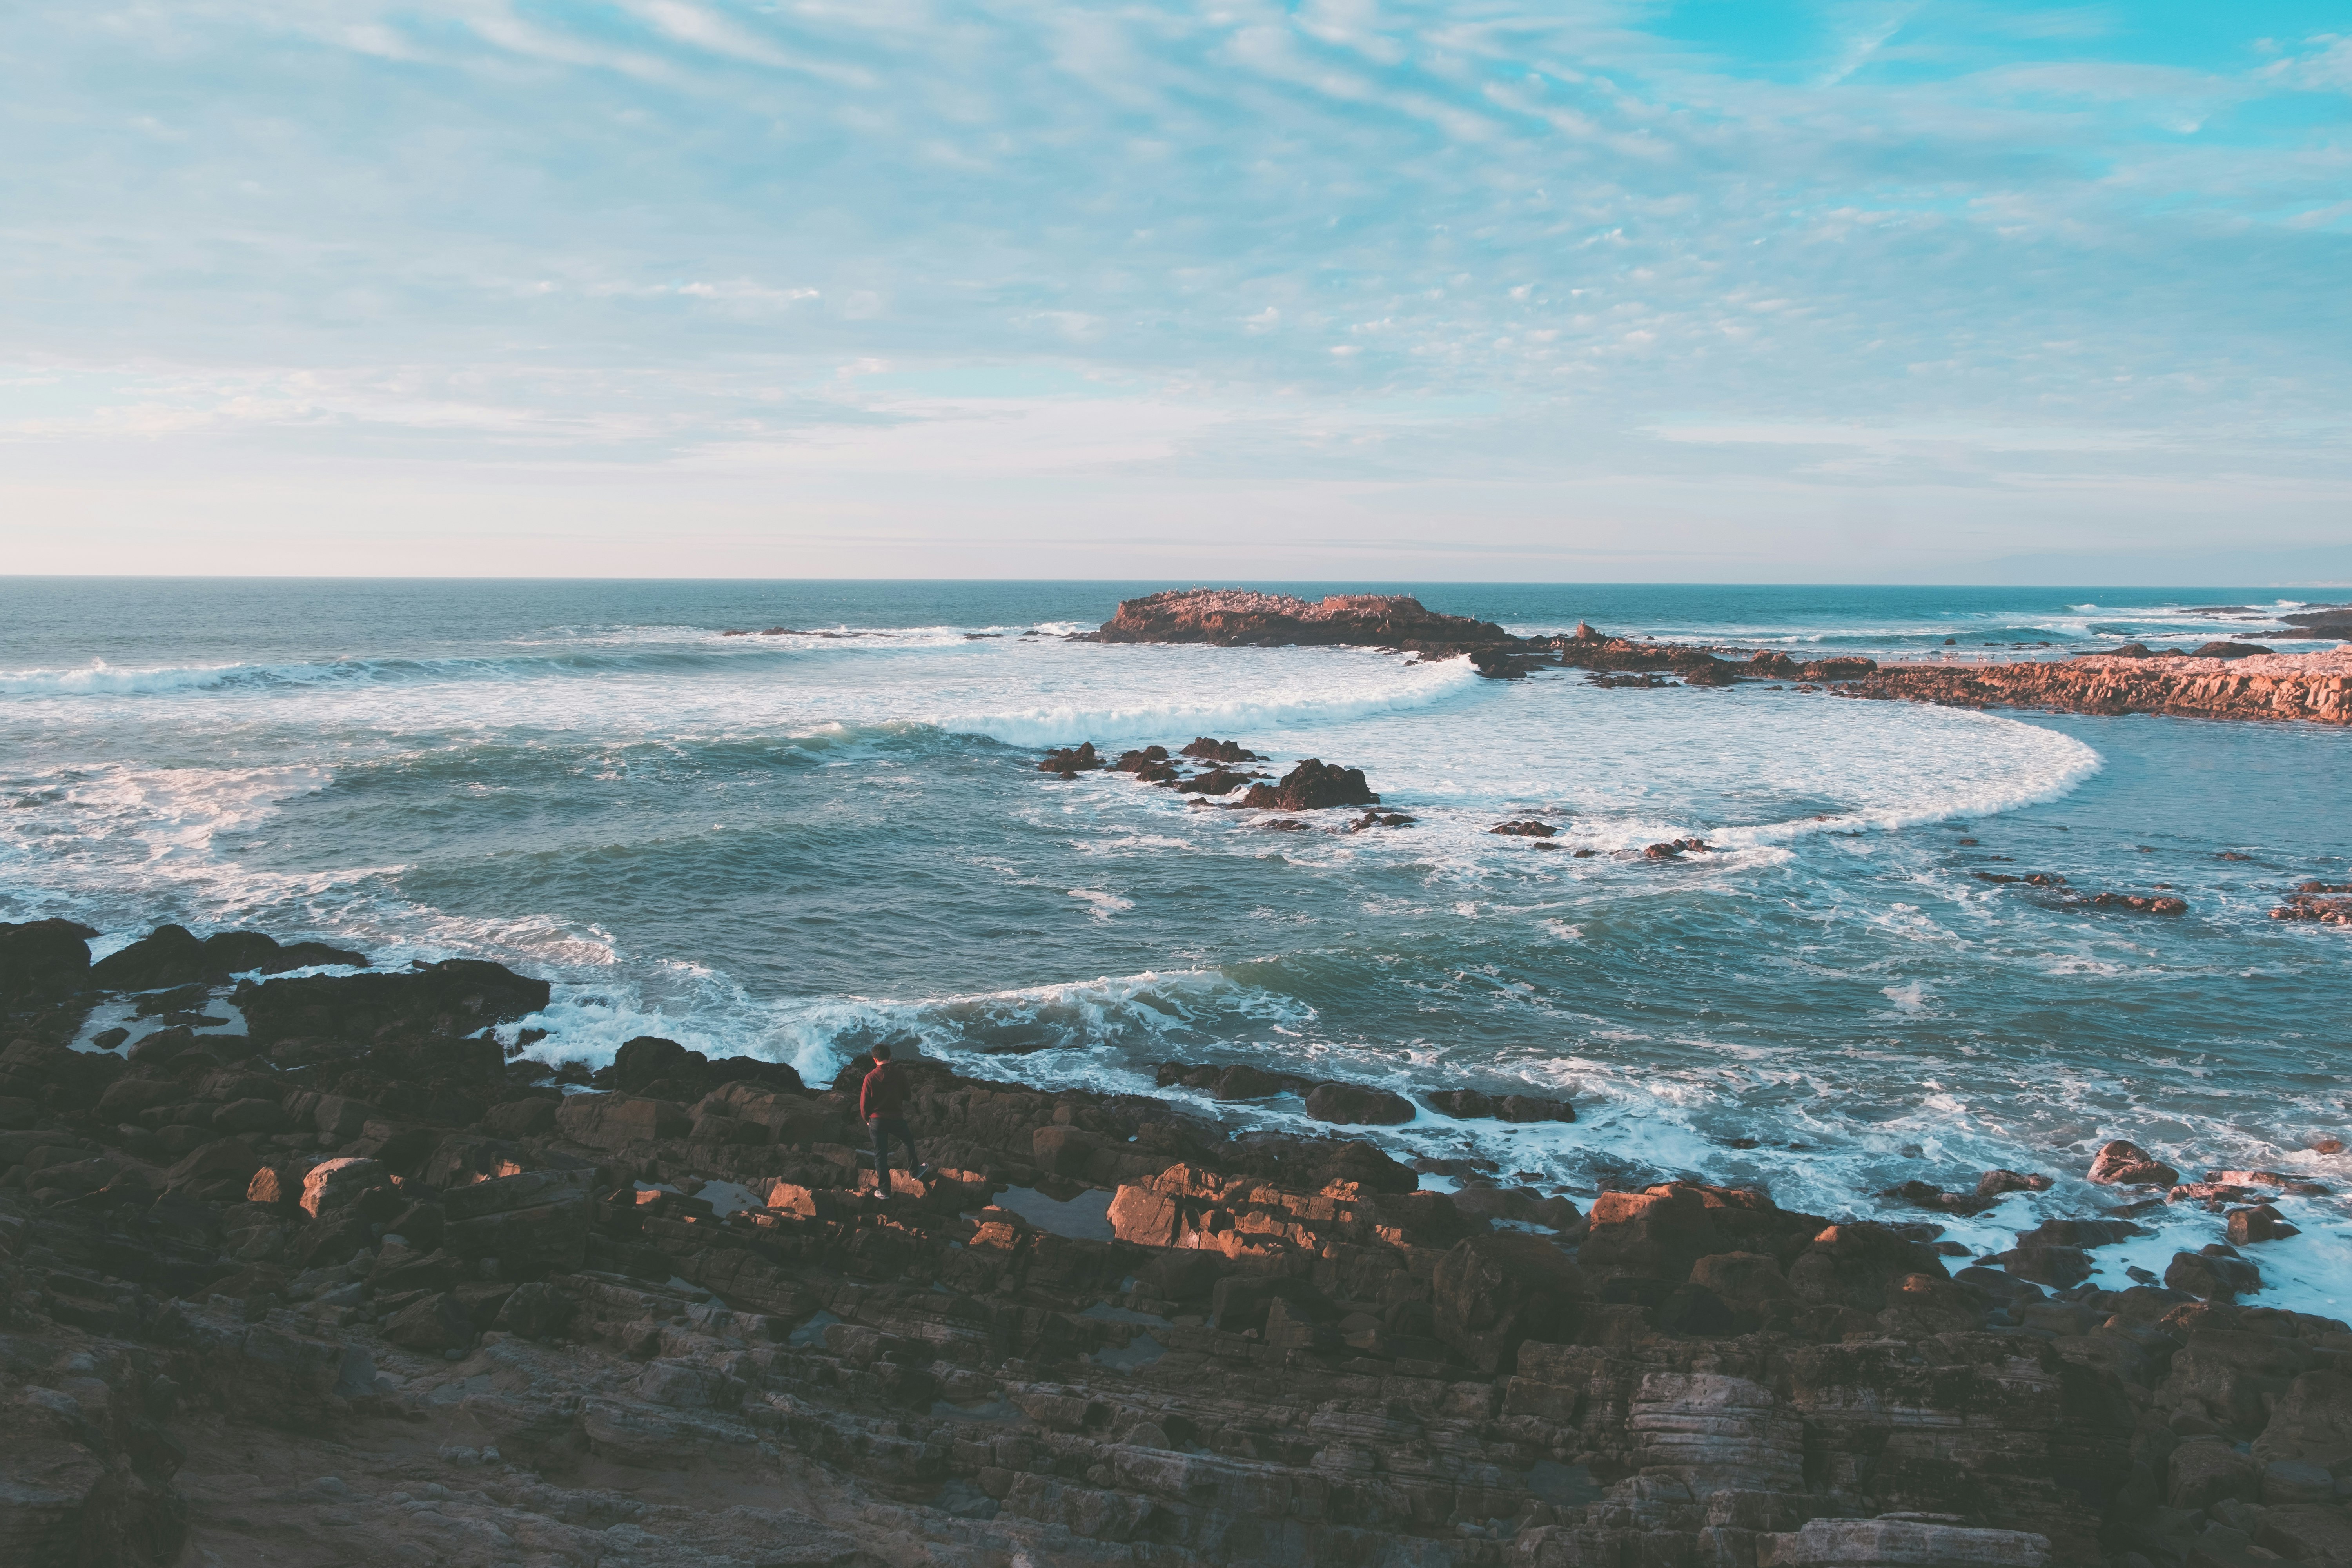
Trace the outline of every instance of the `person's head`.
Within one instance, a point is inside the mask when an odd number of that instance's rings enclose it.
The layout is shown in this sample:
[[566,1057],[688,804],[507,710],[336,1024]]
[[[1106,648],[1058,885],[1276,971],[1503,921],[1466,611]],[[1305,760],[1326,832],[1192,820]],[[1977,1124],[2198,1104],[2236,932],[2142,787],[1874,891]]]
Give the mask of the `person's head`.
[[871,1056],[877,1062],[887,1062],[891,1058],[891,1048],[887,1043],[878,1043],[872,1047]]

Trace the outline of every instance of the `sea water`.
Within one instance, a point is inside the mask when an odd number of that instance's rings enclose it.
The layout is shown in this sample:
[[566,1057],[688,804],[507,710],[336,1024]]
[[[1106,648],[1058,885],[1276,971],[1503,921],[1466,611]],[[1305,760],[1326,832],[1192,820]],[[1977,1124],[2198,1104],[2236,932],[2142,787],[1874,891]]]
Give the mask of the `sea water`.
[[[2352,1159],[2310,1147],[2352,1132],[2346,1073],[2352,934],[2267,917],[2297,880],[2352,880],[2351,735],[2311,726],[1970,712],[1775,689],[1599,689],[1570,670],[1515,683],[1377,650],[1100,646],[1067,640],[1150,584],[104,582],[0,581],[0,919],[70,915],[102,930],[101,954],[164,921],[355,945],[383,964],[478,955],[555,982],[535,1055],[599,1064],[636,1034],[788,1061],[815,1079],[881,1039],[1000,1079],[1151,1092],[1158,1062],[1239,1063],[1419,1092],[1454,1086],[1570,1098],[1576,1123],[1517,1128],[1423,1113],[1377,1136],[1402,1155],[1477,1155],[1577,1195],[1682,1175],[1767,1187],[1781,1204],[1836,1216],[1938,1219],[1875,1195],[1909,1179],[1965,1190],[1994,1165],[2060,1177],[1948,1232],[1990,1251],[2042,1217],[2104,1213],[2118,1195],[2079,1180],[2101,1142],[2130,1137],[2183,1169],[2266,1167],[2352,1191]],[[1429,605],[1536,633],[1591,623],[1628,635],[1890,658],[2049,657],[2126,637],[2173,647],[2278,630],[2277,592],[1442,585],[1417,590]],[[1041,748],[1088,740],[1106,749],[1236,739],[1281,771],[1306,755],[1356,768],[1412,826],[1348,833],[1336,811],[1300,833],[1108,773],[1066,781],[1037,772]],[[2254,1248],[2276,1302],[2343,1315],[2352,1305],[2352,1209],[2334,1197],[2281,1200],[2304,1236]],[[2221,1236],[2221,1217],[2182,1204],[2141,1217],[2152,1234],[2095,1254],[2106,1285]],[[2056,873],[2080,892],[2172,890],[2191,907],[2177,919],[2090,908],[1977,874]],[[1487,830],[1531,816],[1558,826],[1557,851]],[[1717,852],[1660,862],[1640,847],[1695,835]],[[1287,1098],[1224,1111],[1273,1126],[1302,1118]]]

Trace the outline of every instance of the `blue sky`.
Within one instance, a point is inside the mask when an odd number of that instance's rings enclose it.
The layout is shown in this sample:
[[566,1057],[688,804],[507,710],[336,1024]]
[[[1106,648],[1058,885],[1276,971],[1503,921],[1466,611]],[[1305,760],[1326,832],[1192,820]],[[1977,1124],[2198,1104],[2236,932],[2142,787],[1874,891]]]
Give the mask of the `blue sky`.
[[1,15],[0,524],[12,570],[1238,578],[2352,582],[2352,5],[1686,2],[1683,4],[1013,4],[235,0],[18,2]]

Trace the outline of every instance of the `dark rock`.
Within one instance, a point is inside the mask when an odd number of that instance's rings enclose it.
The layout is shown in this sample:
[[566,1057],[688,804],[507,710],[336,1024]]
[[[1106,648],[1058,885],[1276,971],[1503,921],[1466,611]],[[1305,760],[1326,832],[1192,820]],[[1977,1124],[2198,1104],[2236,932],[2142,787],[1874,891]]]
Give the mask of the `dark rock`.
[[1556,827],[1539,821],[1523,820],[1507,822],[1489,829],[1490,834],[1513,837],[1549,838],[1554,837],[1558,831]]
[[1989,1260],[2015,1277],[2063,1289],[2084,1282],[2094,1270],[2089,1253],[2077,1246],[2022,1244]]
[[517,1285],[499,1309],[492,1326],[499,1330],[535,1340],[558,1336],[568,1326],[576,1306],[572,1298],[555,1287],[542,1282],[526,1282]]
[[0,1009],[56,1001],[79,994],[89,984],[88,939],[100,934],[93,929],[68,920],[52,919],[22,922],[0,922]]
[[2290,1237],[2300,1234],[2299,1228],[2285,1221],[2275,1207],[2263,1205],[2228,1210],[2227,1215],[2227,1237],[2231,1246],[2240,1246]]
[[1577,1119],[1573,1106],[1568,1101],[1515,1093],[1503,1096],[1496,1101],[1494,1114],[1506,1123],[1525,1124],[1542,1122],[1573,1122]]
[[557,1114],[562,1100],[560,1096],[551,1095],[513,1100],[492,1108],[484,1117],[483,1124],[488,1131],[504,1138],[544,1137],[555,1130]]
[[1212,1093],[1220,1100],[1249,1100],[1265,1099],[1296,1089],[1297,1081],[1285,1075],[1277,1075],[1247,1064],[1238,1064],[1225,1069],[1217,1076]]
[[2273,654],[2275,650],[2265,646],[2225,640],[2218,640],[2206,643],[2196,649],[2189,657],[2221,659],[2233,659]]
[[239,984],[233,999],[244,1013],[251,1039],[264,1045],[299,1037],[376,1039],[401,1033],[446,1036],[465,1035],[542,1010],[549,1004],[550,984],[517,974],[500,964],[478,960],[447,960],[406,973],[302,977]]
[[1377,805],[1381,797],[1370,790],[1361,769],[1344,769],[1310,757],[1298,763],[1277,784],[1255,784],[1246,793],[1243,805],[1254,808],[1296,811]]
[[2086,1175],[2091,1182],[2103,1184],[2173,1186],[2180,1180],[2178,1170],[2158,1161],[2145,1150],[2129,1142],[2117,1140],[2102,1146]]
[[1175,783],[1173,786],[1178,792],[1208,795],[1223,795],[1251,782],[1249,775],[1222,768],[1217,768]]
[[[1259,754],[1248,750],[1231,741],[1220,741],[1208,737],[1197,737],[1180,750],[1181,754],[1221,763],[1242,763],[1264,760]],[[1160,754],[1164,759],[1166,752],[1161,749]]]
[[1359,832],[1378,826],[1395,827],[1412,825],[1416,819],[1407,815],[1397,813],[1367,812],[1364,816],[1349,825],[1349,832]]
[[1925,1181],[1912,1180],[1883,1192],[1880,1195],[1925,1208],[1965,1215],[1979,1213],[1991,1206],[1990,1201],[1981,1197],[1944,1191]]
[[182,925],[167,924],[91,965],[91,979],[101,988],[118,991],[146,991],[183,985],[206,980],[208,968],[202,942]]
[[2263,1287],[2259,1268],[2251,1262],[2232,1257],[2187,1253],[2176,1253],[2162,1279],[2166,1288],[2204,1300],[2233,1300],[2237,1295],[2257,1292]]
[[443,1291],[415,1301],[394,1315],[383,1330],[383,1338],[392,1343],[428,1354],[469,1348],[477,1336],[471,1312],[455,1293]]
[[1433,1090],[1423,1096],[1425,1103],[1432,1109],[1450,1117],[1462,1120],[1487,1119],[1496,1115],[1496,1103],[1495,1098],[1480,1091],[1466,1089]]
[[1310,1281],[1303,1278],[1228,1275],[1217,1280],[1213,1289],[1211,1313],[1219,1331],[1236,1333],[1265,1330],[1269,1314],[1276,1302],[1285,1303],[1287,1317],[1316,1322],[1333,1322],[1341,1316],[1340,1310]]
[[1358,1084],[1327,1082],[1315,1085],[1305,1096],[1306,1113],[1315,1121],[1336,1123],[1395,1124],[1411,1121],[1416,1113],[1410,1100],[1394,1092]]
[[1038,765],[1038,772],[1066,774],[1100,769],[1104,764],[1089,741],[1076,747],[1049,750]]
[[2005,1169],[1997,1169],[1984,1173],[1978,1184],[1977,1197],[1989,1200],[2014,1191],[2047,1191],[2053,1184],[2053,1178],[2040,1173],[2023,1173]]
[[1470,1237],[1455,1245],[1439,1262],[1433,1281],[1432,1303],[1435,1337],[1479,1370],[1490,1374],[1512,1369],[1521,1344],[1530,1340],[1559,1343],[1573,1342],[1583,1314],[1584,1283],[1575,1262],[1556,1244],[1537,1237],[1507,1233]]
[[245,1199],[261,1162],[243,1139],[223,1138],[198,1146],[172,1166],[165,1175],[165,1190],[212,1202],[235,1203]]
[[2187,912],[2189,907],[2184,900],[2168,895],[2146,895],[2100,892],[2083,901],[2093,907],[2126,909],[2134,911],[2167,915],[2178,915]]

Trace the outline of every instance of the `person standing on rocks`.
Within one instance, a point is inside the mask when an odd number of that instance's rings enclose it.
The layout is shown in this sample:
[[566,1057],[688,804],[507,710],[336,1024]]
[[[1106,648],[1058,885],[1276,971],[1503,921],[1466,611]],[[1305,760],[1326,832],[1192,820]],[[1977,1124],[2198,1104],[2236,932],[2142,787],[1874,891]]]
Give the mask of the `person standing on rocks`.
[[906,1093],[904,1079],[892,1062],[890,1045],[879,1042],[871,1050],[873,1065],[862,1081],[860,1091],[860,1113],[873,1132],[877,1190],[884,1198],[891,1195],[890,1151],[893,1138],[906,1145],[910,1173],[919,1182],[929,1173],[929,1167],[921,1165],[909,1126],[903,1114]]

